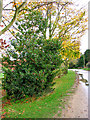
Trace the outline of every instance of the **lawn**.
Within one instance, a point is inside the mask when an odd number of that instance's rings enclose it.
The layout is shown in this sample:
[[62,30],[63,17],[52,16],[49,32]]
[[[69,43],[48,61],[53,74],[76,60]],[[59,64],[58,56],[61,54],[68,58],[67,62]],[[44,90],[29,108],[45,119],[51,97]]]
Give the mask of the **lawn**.
[[0,78],[4,77],[3,76],[3,73],[0,73]]
[[68,74],[63,76],[63,77],[55,79],[56,83],[53,87],[55,88],[54,92],[45,96],[43,96],[41,97],[36,100],[32,99],[34,100],[31,102],[27,99],[26,101],[18,102],[19,101],[13,102],[11,102],[11,105],[4,106],[3,111],[4,109],[5,116],[6,118],[10,117],[11,118],[51,118],[59,111],[57,110],[61,111],[62,110],[58,107],[60,106],[64,107],[64,105],[62,101],[62,97],[63,98],[65,97],[68,90],[74,85],[75,77],[75,72],[71,71],[69,71]]
[[3,78],[3,73],[0,73],[0,89],[0,91],[2,87],[1,86],[2,86],[1,83],[1,78]]
[[84,68],[84,70],[90,71],[90,68]]

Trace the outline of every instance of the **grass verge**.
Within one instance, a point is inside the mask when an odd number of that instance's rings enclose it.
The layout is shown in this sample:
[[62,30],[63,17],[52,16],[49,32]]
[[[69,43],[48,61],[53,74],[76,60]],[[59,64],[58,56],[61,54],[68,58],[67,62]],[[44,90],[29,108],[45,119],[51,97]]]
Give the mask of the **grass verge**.
[[83,70],[85,70],[90,71],[90,68],[83,68]]
[[1,78],[3,78],[3,73],[0,73],[0,91],[2,88],[2,83],[1,80],[2,82]]
[[52,118],[58,111],[59,109],[60,111],[62,110],[58,107],[60,106],[64,107],[64,105],[62,101],[62,100],[66,95],[67,91],[74,85],[75,79],[75,72],[71,71],[68,71],[68,74],[63,76],[63,77],[55,79],[56,84],[53,86],[55,89],[53,93],[46,95],[48,96],[43,96],[36,100],[34,100],[31,102],[30,102],[27,100],[26,102],[22,100],[23,101],[18,103],[16,100],[15,104],[13,101],[10,106],[9,104],[8,106],[8,103],[7,105],[3,107],[3,113],[7,119],[8,117],[13,118]]
[[0,78],[3,78],[3,73],[0,73]]

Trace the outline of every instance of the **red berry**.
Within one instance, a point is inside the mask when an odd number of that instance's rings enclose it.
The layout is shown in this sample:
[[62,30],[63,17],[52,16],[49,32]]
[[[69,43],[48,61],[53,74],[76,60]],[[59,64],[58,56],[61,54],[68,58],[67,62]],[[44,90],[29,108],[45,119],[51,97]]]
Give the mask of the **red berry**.
[[5,25],[0,25],[2,27]]
[[11,39],[13,37],[8,38]]
[[4,47],[7,48],[7,46]]
[[6,46],[9,47],[9,45]]
[[6,48],[10,46],[8,45],[6,46],[4,47]]
[[1,46],[2,45],[5,43],[1,42]]
[[6,44],[6,40],[4,40],[4,44]]

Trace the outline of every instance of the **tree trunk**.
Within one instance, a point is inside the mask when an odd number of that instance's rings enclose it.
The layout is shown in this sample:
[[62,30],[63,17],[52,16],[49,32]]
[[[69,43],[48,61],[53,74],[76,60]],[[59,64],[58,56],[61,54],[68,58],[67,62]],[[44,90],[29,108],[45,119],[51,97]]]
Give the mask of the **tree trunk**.
[[0,0],[0,23],[1,25],[2,17],[2,12],[3,4],[3,0]]
[[68,72],[68,60],[66,60],[64,64],[65,66],[64,74],[67,74]]

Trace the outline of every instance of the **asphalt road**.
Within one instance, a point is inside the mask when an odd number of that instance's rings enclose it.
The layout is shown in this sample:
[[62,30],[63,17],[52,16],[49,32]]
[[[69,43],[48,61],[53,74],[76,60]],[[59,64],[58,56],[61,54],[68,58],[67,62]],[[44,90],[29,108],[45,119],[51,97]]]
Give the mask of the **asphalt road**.
[[[87,99],[88,101],[88,119],[90,120],[90,71],[88,71],[80,69],[74,69],[74,71],[77,70],[75,71],[79,71],[77,72],[83,74],[83,78],[88,80],[89,86],[87,86],[89,87],[85,86],[85,84],[81,82],[81,85],[79,86],[78,88],[79,90],[80,86],[82,87],[81,88],[83,92],[85,97],[82,99],[84,100],[84,98],[86,98],[85,102]],[[84,105],[82,108],[83,110]]]
[[90,89],[90,70],[89,72],[84,70],[78,69],[80,70],[74,69],[74,71],[77,70],[79,74],[80,73],[83,74],[83,78],[88,80],[89,84],[89,87],[85,85],[86,84],[80,81],[79,85],[76,90],[75,92],[70,98],[68,102],[68,103],[65,108],[62,112],[62,118],[88,118],[90,120],[90,91],[89,93]]

